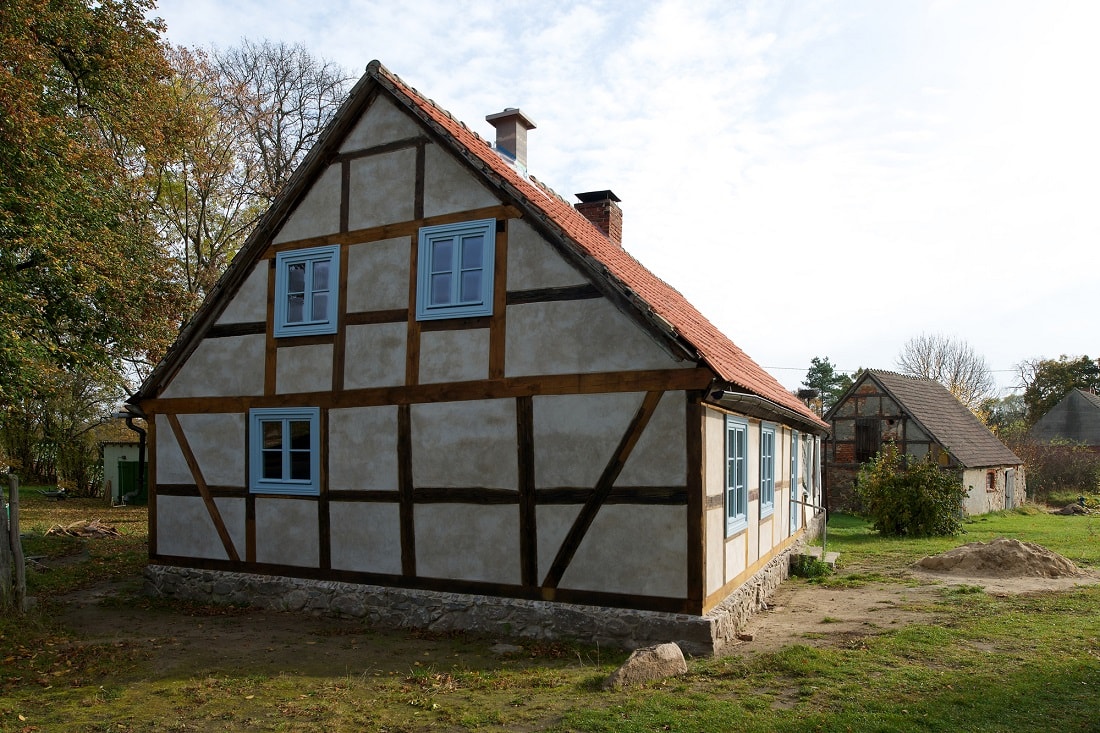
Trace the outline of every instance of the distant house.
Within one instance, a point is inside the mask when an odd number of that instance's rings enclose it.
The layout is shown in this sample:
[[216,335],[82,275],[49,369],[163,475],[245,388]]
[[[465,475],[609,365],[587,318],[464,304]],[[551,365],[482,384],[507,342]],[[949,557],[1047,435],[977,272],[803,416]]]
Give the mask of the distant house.
[[150,587],[173,596],[213,593],[225,600],[346,614],[390,623],[541,636],[565,635],[632,644],[677,638],[696,653],[719,650],[786,575],[789,557],[821,523],[821,441],[828,427],[673,289],[623,249],[619,200],[610,190],[585,193],[572,205],[526,173],[527,133],[535,124],[516,108],[489,116],[497,141],[492,145],[375,61],[169,353],[130,401],[130,410],[149,419]]
[[1071,441],[1088,447],[1100,453],[1100,396],[1082,389],[1075,389],[1070,392],[1035,423],[1027,435],[1034,442],[1047,443],[1058,440]]
[[829,510],[849,510],[859,508],[853,486],[860,465],[875,456],[885,442],[894,442],[899,452],[922,459],[930,455],[940,466],[959,470],[962,482],[968,492],[963,506],[967,514],[978,514],[1020,505],[1026,496],[1022,461],[944,387],[936,381],[879,370],[865,370],[824,417],[832,426],[832,437],[826,450],[826,485]]

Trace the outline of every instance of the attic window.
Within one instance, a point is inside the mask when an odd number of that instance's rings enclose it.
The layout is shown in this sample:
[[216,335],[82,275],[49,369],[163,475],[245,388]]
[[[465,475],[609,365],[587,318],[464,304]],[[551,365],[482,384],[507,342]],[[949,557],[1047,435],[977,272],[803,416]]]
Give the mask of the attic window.
[[339,270],[339,246],[330,246],[281,252],[276,257],[275,292],[275,313],[274,336],[279,337],[336,333],[337,324],[336,312],[338,296]]
[[419,232],[416,315],[418,321],[485,316],[492,315],[493,306],[492,302],[496,223],[495,219],[481,220],[421,228]]

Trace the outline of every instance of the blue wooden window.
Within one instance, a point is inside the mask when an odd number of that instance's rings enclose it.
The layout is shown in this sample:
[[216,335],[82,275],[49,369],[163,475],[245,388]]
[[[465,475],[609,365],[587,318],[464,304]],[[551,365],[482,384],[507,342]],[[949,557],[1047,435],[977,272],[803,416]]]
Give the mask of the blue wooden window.
[[774,425],[763,424],[761,428],[760,447],[760,514],[761,518],[771,515],[774,511],[775,465],[776,430]]
[[249,417],[250,422],[249,489],[254,493],[319,495],[320,439],[319,433],[320,409],[315,408],[258,408],[250,410]]
[[416,320],[432,320],[493,315],[493,284],[496,219],[481,220],[421,228],[419,233]]
[[276,255],[275,312],[274,336],[279,337],[336,333],[337,325],[336,315],[338,296],[339,270],[339,245],[281,252]]
[[726,534],[730,536],[747,528],[747,451],[748,425],[746,421],[730,416],[726,416],[726,460],[727,466],[726,499]]

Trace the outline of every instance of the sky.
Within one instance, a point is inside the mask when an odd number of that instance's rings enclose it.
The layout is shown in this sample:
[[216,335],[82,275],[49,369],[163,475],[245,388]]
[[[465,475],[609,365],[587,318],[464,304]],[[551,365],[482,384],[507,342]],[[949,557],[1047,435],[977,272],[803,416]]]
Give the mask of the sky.
[[988,0],[611,1],[310,0],[161,0],[154,14],[166,21],[168,42],[189,47],[230,48],[247,39],[300,44],[316,57],[335,62],[357,78],[373,58],[490,141],[495,132],[484,116],[517,106],[538,125],[528,136],[528,171],[568,199],[577,192],[610,189],[622,200],[625,248],[683,294],[750,356],[789,388],[797,389],[813,357],[828,357],[840,370],[893,369],[904,342],[925,332],[963,340],[988,361],[1003,396],[1017,383],[1014,366],[1026,359],[1088,354],[1100,358],[1100,83],[1099,2]]

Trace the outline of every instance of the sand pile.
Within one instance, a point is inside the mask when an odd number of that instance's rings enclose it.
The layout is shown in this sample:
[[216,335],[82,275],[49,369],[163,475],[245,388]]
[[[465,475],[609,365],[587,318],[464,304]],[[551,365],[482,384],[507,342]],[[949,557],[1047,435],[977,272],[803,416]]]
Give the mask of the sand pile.
[[1070,560],[1039,545],[1008,538],[998,538],[988,543],[977,542],[964,545],[939,555],[926,557],[916,563],[916,567],[927,571],[977,577],[998,578],[1030,577],[1047,578],[1067,578],[1079,575],[1080,571]]

